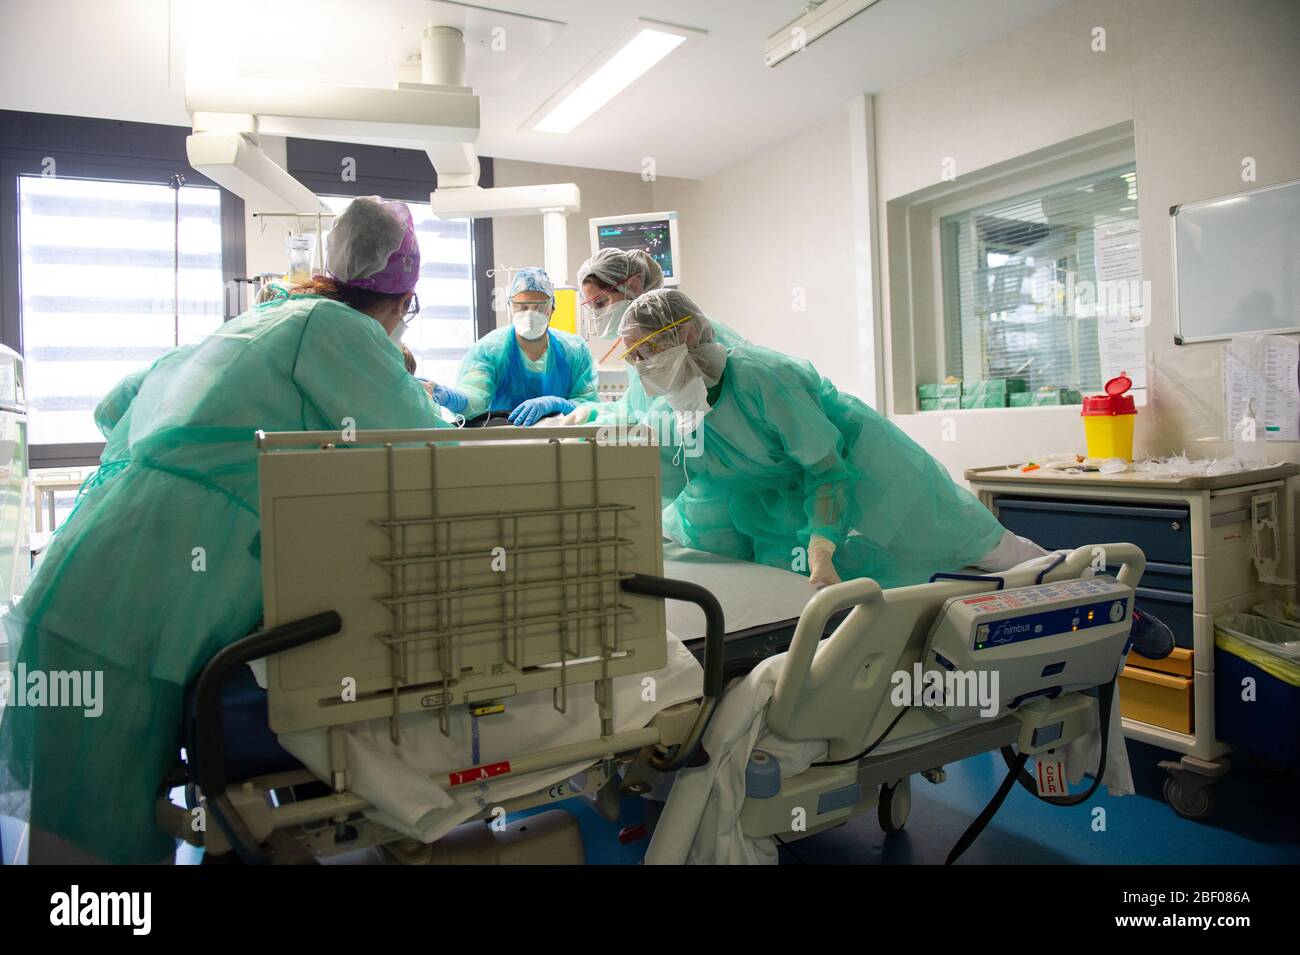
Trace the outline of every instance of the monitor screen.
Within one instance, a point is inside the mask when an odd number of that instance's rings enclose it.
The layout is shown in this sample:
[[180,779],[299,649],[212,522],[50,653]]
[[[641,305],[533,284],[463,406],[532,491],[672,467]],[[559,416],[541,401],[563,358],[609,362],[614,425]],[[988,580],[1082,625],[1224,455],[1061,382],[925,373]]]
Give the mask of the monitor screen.
[[671,240],[670,220],[666,218],[651,218],[646,220],[596,224],[596,235],[597,249],[614,248],[625,250],[642,250],[649,254],[660,266],[666,279],[674,279],[674,252]]

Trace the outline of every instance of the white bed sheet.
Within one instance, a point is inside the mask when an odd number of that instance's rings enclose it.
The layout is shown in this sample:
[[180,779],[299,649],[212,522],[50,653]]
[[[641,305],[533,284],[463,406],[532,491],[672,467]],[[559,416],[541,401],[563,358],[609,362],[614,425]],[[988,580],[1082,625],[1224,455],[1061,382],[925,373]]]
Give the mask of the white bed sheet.
[[[505,713],[474,719],[465,706],[455,707],[450,712],[450,736],[442,735],[435,712],[417,712],[400,716],[401,745],[391,743],[388,718],[351,724],[345,728],[348,789],[374,806],[366,816],[412,838],[430,843],[485,809],[564,780],[588,766],[588,762],[517,776],[507,776],[449,790],[443,787],[448,772],[475,764],[487,764],[599,736],[600,724],[591,683],[570,687],[565,714],[554,709],[550,690],[507,699]],[[669,632],[667,663],[661,670],[614,679],[615,732],[644,727],[660,709],[702,696],[702,667],[680,641]],[[329,779],[328,734],[324,729],[278,735],[280,744],[319,777]],[[646,700],[646,677],[654,677],[654,699]]]
[[[722,606],[727,632],[732,633],[749,628],[799,618],[808,600],[816,593],[807,577],[790,571],[686,548],[670,541],[664,541],[664,577],[692,582],[710,590]],[[705,618],[702,610],[692,604],[674,600],[665,601],[668,630],[686,641],[705,637]]]

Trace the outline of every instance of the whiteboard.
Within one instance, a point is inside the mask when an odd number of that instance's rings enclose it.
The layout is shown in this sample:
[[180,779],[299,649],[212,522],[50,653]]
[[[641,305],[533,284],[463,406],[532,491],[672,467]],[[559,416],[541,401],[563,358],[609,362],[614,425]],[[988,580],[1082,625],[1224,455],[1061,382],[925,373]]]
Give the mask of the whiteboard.
[[1170,209],[1173,234],[1177,344],[1222,339],[1241,333],[1283,333],[1300,331],[1300,179],[1224,197],[1176,206]]

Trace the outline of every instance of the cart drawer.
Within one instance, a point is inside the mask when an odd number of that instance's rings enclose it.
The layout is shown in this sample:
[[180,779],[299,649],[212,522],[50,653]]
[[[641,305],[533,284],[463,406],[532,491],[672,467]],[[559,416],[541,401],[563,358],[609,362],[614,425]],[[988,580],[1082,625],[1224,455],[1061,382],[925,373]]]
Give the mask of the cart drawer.
[[997,514],[1004,527],[1049,549],[1072,548],[1092,544],[1112,542],[1131,542],[1140,548],[1148,561],[1187,565],[1192,561],[1188,507],[1127,504],[1106,504],[1077,500],[1005,496],[996,499]]
[[1126,665],[1119,677],[1121,712],[1124,717],[1185,734],[1191,734],[1193,725],[1193,679],[1166,674]]
[[1179,647],[1175,647],[1168,657],[1158,660],[1152,660],[1142,656],[1134,650],[1130,651],[1126,659],[1128,666],[1189,678],[1193,677],[1193,650]]

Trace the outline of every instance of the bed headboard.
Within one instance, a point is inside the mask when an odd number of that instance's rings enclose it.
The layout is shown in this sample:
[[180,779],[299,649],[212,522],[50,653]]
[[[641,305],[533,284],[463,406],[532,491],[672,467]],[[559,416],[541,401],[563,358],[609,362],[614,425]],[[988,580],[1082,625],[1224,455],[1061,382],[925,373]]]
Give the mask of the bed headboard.
[[269,720],[276,733],[315,728],[427,709],[446,715],[448,707],[552,688],[558,707],[574,685],[659,669],[667,660],[663,601],[622,592],[618,581],[634,573],[662,575],[659,454],[654,446],[601,446],[593,429],[497,429],[484,431],[359,432],[353,447],[319,446],[316,434],[262,436],[259,462],[265,623],[269,627],[324,611],[336,610],[344,620],[341,633],[268,660]]

